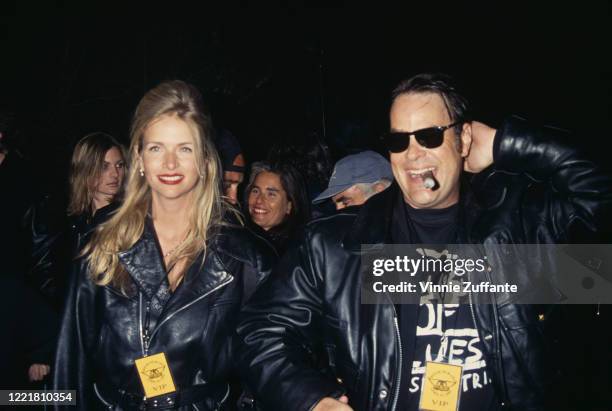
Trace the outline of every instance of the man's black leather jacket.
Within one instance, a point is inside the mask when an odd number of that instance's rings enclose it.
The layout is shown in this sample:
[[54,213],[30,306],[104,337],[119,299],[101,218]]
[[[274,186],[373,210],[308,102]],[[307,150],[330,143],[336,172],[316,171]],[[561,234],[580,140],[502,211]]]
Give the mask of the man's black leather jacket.
[[[57,349],[54,385],[56,389],[78,389],[78,409],[87,410],[117,406],[112,409],[130,409],[142,406],[143,391],[134,362],[145,354],[165,353],[178,392],[177,396],[160,399],[158,407],[184,403],[177,409],[220,409],[222,403],[228,404],[229,383],[233,368],[230,346],[240,308],[258,283],[269,274],[276,257],[272,250],[244,228],[230,225],[224,226],[209,241],[204,262],[200,256],[193,264],[174,293],[170,292],[161,254],[151,221],[147,220],[142,237],[129,250],[119,253],[119,259],[132,281],[133,288],[126,296],[112,286],[96,286],[89,278],[85,259],[78,261],[78,272],[73,276],[68,295]],[[197,398],[187,406],[184,402],[187,397]],[[146,339],[148,329],[148,351]]]
[[[243,312],[238,330],[240,344],[236,350],[247,385],[254,391],[266,409],[283,410],[309,410],[323,397],[347,394],[355,410],[395,410],[398,393],[401,363],[410,347],[401,345],[394,306],[390,304],[369,305],[361,304],[360,248],[362,244],[382,244],[389,240],[389,229],[395,196],[400,194],[396,186],[370,199],[357,213],[343,213],[313,221],[306,229],[302,240],[288,251],[271,277],[258,291]],[[597,241],[603,227],[610,227],[608,218],[612,202],[612,180],[597,169],[594,164],[560,142],[561,134],[551,129],[533,129],[519,118],[510,118],[504,122],[496,134],[494,145],[494,166],[473,178],[471,192],[463,192],[461,199],[463,211],[459,226],[461,242],[477,244],[516,243],[564,243]],[[543,410],[543,393],[547,379],[544,374],[545,342],[541,318],[535,306],[504,304],[473,304],[472,310],[480,339],[484,345],[488,370],[493,376],[498,398],[508,410]],[[308,365],[309,353],[317,343],[323,343],[334,375],[327,376]]]

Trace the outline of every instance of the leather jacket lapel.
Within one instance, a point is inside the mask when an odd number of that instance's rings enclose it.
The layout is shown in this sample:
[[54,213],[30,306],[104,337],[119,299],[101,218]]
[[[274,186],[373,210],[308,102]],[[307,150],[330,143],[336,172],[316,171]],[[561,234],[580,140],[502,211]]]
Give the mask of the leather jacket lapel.
[[177,311],[184,309],[195,301],[210,295],[211,293],[233,281],[234,277],[232,273],[240,269],[238,266],[238,261],[231,258],[226,254],[218,252],[226,247],[227,237],[222,235],[223,230],[220,232],[216,233],[210,241],[205,254],[200,254],[194,261],[186,272],[181,284],[176,290],[174,294],[164,309],[160,319],[160,323]]
[[[390,243],[390,229],[392,220],[394,203],[401,192],[395,181],[388,189],[372,197],[361,207],[353,224],[344,237],[343,244],[346,250],[358,253],[362,251],[361,246],[366,244],[379,245]],[[460,220],[458,238],[458,243],[470,243],[472,227],[480,215],[482,208],[475,196],[471,185],[462,180]],[[495,202],[500,202],[499,197]]]
[[118,253],[119,259],[140,290],[149,300],[154,297],[163,281],[167,281],[167,274],[162,260],[160,251],[151,221],[147,218],[142,236],[129,250]]
[[190,304],[194,301],[210,294],[217,289],[231,282],[234,278],[222,263],[217,253],[209,248],[207,249],[205,261],[202,263],[202,254],[197,258],[185,274],[182,284],[177,288],[174,294],[164,309],[160,320],[171,315],[175,312]]
[[345,236],[343,242],[345,250],[360,253],[363,245],[369,244],[374,245],[380,245],[389,241],[389,231],[391,220],[394,200],[399,191],[398,184],[394,183],[388,189],[370,198],[366,203],[362,205],[356,218],[353,224]]
[[221,236],[216,235],[206,252],[206,257],[202,263],[203,255],[199,255],[185,274],[182,284],[178,287],[173,295],[169,294],[166,269],[164,265],[151,220],[147,218],[142,236],[129,250],[119,253],[119,259],[147,300],[151,300],[155,297],[154,302],[160,304],[159,310],[163,312],[158,320],[159,325],[166,318],[195,300],[209,294],[217,288],[232,281],[233,277],[227,268],[230,262],[221,261],[219,254],[215,250]]

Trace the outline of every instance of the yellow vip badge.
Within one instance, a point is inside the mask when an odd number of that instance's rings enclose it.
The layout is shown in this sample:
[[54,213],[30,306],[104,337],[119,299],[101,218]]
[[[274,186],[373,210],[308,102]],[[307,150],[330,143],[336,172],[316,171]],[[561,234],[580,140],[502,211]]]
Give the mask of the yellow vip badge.
[[419,410],[432,411],[454,411],[458,410],[460,395],[462,371],[462,366],[435,362],[427,362],[424,376],[422,382]]
[[177,391],[176,390],[164,352],[157,354],[137,359],[135,361],[139,376],[145,392],[146,397],[153,397]]

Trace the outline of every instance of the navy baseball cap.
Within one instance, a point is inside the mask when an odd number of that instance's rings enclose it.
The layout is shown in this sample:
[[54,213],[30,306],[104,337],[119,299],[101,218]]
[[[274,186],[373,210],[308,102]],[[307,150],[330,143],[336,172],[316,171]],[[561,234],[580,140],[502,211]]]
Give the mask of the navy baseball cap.
[[393,175],[389,161],[379,154],[373,151],[366,151],[347,156],[341,159],[335,164],[334,169],[326,190],[325,190],[312,201],[313,204],[317,204],[342,192],[356,184],[363,183],[373,183],[382,179],[393,180]]

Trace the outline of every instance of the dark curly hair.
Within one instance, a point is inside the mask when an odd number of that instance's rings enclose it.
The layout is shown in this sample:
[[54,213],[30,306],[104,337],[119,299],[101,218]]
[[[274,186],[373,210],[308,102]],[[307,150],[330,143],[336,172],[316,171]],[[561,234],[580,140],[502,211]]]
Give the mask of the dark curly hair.
[[[439,95],[442,99],[446,108],[452,123],[460,121],[465,122],[470,120],[470,110],[468,101],[463,95],[458,92],[453,80],[449,75],[441,73],[421,73],[403,81],[392,91],[391,98],[391,104],[401,95],[413,93],[433,93]],[[462,125],[458,124],[454,129],[457,135],[461,135]]]

